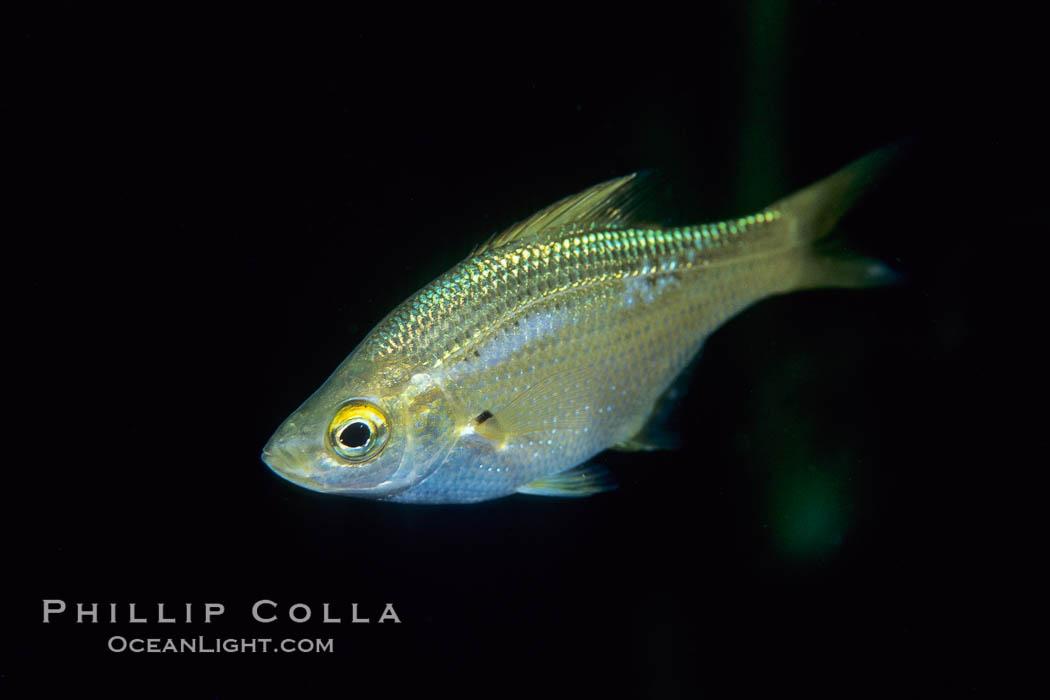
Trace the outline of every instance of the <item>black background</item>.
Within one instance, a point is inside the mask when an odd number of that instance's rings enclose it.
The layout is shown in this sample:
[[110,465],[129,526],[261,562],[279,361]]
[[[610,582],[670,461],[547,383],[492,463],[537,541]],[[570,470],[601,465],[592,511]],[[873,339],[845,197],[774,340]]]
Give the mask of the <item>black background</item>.
[[[5,632],[0,684],[43,692],[68,681],[222,694],[288,682],[300,693],[535,692],[671,697],[758,685],[787,690],[829,686],[848,695],[876,686],[993,690],[1011,677],[1012,636],[999,625],[1003,592],[988,522],[986,398],[993,387],[979,340],[993,309],[987,268],[1009,230],[1031,230],[1039,202],[1034,45],[1024,39],[1025,18],[945,16],[892,3],[751,3],[713,5],[688,16],[650,12],[593,21],[505,8],[491,15],[366,17],[350,9],[198,12],[98,8],[84,4],[9,8],[6,115],[10,175],[6,252],[9,400],[16,420],[9,460]],[[890,141],[907,144],[900,166],[842,225],[850,246],[903,270],[904,285],[865,292],[810,292],[763,302],[712,337],[674,421],[684,446],[675,452],[601,455],[622,481],[618,491],[578,502],[517,497],[470,506],[414,507],[321,496],[272,476],[257,456],[270,434],[391,307],[459,260],[481,239],[566,194],[636,169],[658,168],[675,189],[682,222],[748,213]],[[135,655],[104,650],[112,636],[334,637],[334,655]],[[40,624],[44,598],[88,603],[225,603],[222,622],[206,625]],[[249,606],[261,598],[341,611],[343,625],[252,623]],[[374,617],[392,601],[402,624],[346,625],[352,601]]]

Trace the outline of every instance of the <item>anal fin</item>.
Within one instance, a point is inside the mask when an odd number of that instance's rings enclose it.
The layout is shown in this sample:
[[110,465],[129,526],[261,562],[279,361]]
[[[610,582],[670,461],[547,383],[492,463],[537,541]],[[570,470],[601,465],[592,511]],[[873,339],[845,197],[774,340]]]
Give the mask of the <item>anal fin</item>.
[[687,366],[658,398],[644,422],[634,435],[609,447],[609,450],[627,452],[667,450],[673,450],[681,447],[681,438],[668,426],[671,417],[688,388],[690,376],[701,354],[699,350]]
[[560,497],[584,497],[615,489],[617,485],[611,472],[606,468],[593,464],[584,464],[564,472],[558,473],[530,483],[518,489],[519,494]]

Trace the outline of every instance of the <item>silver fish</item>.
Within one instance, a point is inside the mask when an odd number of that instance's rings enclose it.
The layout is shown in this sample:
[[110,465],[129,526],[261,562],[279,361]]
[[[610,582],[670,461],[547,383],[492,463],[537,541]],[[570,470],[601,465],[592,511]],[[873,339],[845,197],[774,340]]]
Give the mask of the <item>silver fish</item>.
[[602,183],[548,207],[493,238],[393,310],[338,367],[328,380],[280,426],[263,450],[262,459],[280,476],[315,491],[414,503],[459,503],[483,501],[515,493],[582,497],[613,487],[609,473],[585,462],[606,448],[650,449],[646,427],[661,396],[719,325],[745,308],[768,296],[815,287],[866,287],[891,282],[895,275],[882,263],[866,259],[824,256],[813,249],[893,155],[885,148],[756,213],[741,218],[694,226],[662,227],[642,221],[638,212],[648,196],[647,177],[635,174]]

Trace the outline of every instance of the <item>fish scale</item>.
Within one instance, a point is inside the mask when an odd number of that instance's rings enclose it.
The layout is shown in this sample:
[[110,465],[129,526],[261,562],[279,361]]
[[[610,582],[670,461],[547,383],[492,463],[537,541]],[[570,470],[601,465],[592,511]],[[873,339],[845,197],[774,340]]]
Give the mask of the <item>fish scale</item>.
[[[778,210],[767,210],[757,215],[728,222],[671,229],[617,229],[585,233],[570,230],[551,243],[540,246],[521,244],[509,250],[497,249],[464,261],[405,301],[378,326],[368,341],[369,352],[379,356],[405,352],[413,360],[432,356],[442,361],[471,343],[501,319],[538,300],[574,288],[584,287],[611,280],[705,266],[727,258],[734,249],[744,248],[756,253],[773,245],[776,231],[771,224],[782,216]],[[471,315],[464,323],[463,315]]]
[[[474,502],[520,492],[550,495],[585,495],[607,489],[609,480],[584,462],[611,446],[646,447],[645,429],[661,396],[720,324],[746,307],[771,295],[814,286],[864,287],[892,281],[888,269],[874,260],[826,257],[814,251],[812,243],[825,235],[892,154],[887,150],[874,153],[830,177],[749,216],[700,225],[664,228],[644,223],[635,212],[646,195],[646,179],[635,175],[604,183],[555,204],[497,236],[393,310],[308,401],[289,417],[264,451],[264,460],[284,477],[315,490],[416,503]],[[341,444],[346,420],[368,426],[346,435],[382,436],[383,443]]]

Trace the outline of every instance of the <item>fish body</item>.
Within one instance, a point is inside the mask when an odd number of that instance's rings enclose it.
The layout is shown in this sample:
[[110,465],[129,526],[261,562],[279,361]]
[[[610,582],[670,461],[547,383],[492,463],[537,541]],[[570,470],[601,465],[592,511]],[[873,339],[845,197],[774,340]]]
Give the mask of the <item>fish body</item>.
[[482,501],[517,493],[570,496],[588,495],[612,487],[605,472],[585,462],[607,448],[647,449],[646,427],[661,397],[721,323],[763,298],[804,288],[872,286],[892,280],[892,272],[874,260],[825,257],[812,249],[893,155],[886,148],[801,191],[746,217],[695,226],[659,227],[642,221],[638,212],[648,196],[648,177],[636,174],[603,183],[553,205],[488,241],[456,266],[411,296],[381,321],[320,388],[277,431],[262,452],[264,461],[284,478],[318,491],[413,503],[458,503]]

